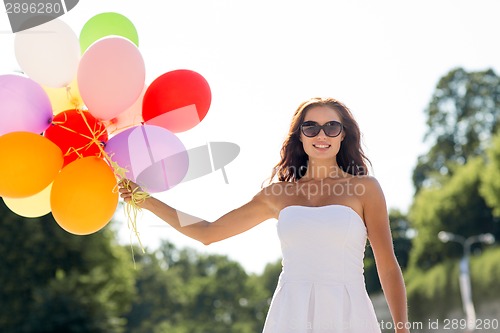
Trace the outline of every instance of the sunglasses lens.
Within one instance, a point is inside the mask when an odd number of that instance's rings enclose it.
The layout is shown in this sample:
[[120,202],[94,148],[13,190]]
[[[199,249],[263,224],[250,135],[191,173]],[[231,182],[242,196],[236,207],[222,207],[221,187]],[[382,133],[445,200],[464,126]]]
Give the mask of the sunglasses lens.
[[322,126],[314,122],[306,122],[302,124],[301,128],[304,135],[308,137],[314,137],[318,135],[322,128],[323,128],[325,135],[331,137],[335,137],[339,135],[342,131],[343,125],[339,122],[335,121],[331,121]]
[[335,137],[339,135],[340,134],[342,130],[342,126],[341,123],[337,122],[329,122],[324,126],[324,130],[326,135],[331,137]]
[[313,137],[319,134],[320,128],[320,126],[316,125],[303,125],[302,127],[302,131],[305,136],[309,137]]

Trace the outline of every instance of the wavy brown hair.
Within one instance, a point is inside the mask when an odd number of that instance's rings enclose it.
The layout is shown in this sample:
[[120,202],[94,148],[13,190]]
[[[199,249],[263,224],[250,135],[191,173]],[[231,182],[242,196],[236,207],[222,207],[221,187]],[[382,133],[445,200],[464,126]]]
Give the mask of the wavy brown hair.
[[361,134],[358,125],[351,112],[344,104],[333,98],[313,98],[304,102],[298,107],[293,116],[288,134],[281,148],[281,160],[276,165],[269,180],[270,183],[277,175],[278,180],[291,182],[296,181],[304,176],[308,165],[308,156],[304,151],[302,142],[300,140],[300,126],[303,122],[307,111],[313,107],[318,106],[327,106],[338,112],[342,123],[345,137],[341,143],[340,149],[336,157],[338,166],[345,172],[354,175],[367,175],[368,171],[367,164],[371,164],[369,160],[366,156],[361,146]]

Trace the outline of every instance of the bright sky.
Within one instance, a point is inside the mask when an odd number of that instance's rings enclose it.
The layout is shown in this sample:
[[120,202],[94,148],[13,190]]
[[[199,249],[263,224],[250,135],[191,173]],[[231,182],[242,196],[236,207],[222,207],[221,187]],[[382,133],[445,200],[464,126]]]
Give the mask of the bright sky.
[[[388,206],[406,211],[411,203],[413,192],[411,176],[418,155],[424,152],[425,117],[423,111],[428,103],[439,78],[459,65],[469,70],[500,69],[499,19],[500,3],[494,0],[460,1],[455,0],[406,2],[400,1],[331,1],[262,0],[246,1],[223,0],[159,1],[119,0],[82,0],[72,11],[60,18],[78,34],[87,20],[101,12],[116,12],[127,16],[134,24],[139,34],[139,49],[146,64],[146,85],[165,72],[182,68],[196,71],[206,78],[211,87],[213,100],[208,116],[196,128],[177,135],[188,149],[214,141],[234,142],[241,147],[240,155],[226,167],[229,184],[225,184],[221,171],[178,186],[156,196],[174,207],[212,221],[251,199],[278,160],[280,147],[288,129],[293,112],[303,100],[317,96],[330,96],[341,100],[352,110],[364,134],[365,149],[373,164],[373,170],[385,193]],[[281,258],[275,220],[270,220],[243,234],[206,247],[178,233],[147,212],[138,219],[141,239],[146,247],[153,248],[164,238],[180,246],[189,246],[203,252],[225,254],[238,261],[250,272],[261,272],[265,264]],[[13,36],[4,10],[0,14],[0,74],[10,74],[19,67],[14,54]],[[124,221],[120,228],[124,242],[128,242],[129,231]]]

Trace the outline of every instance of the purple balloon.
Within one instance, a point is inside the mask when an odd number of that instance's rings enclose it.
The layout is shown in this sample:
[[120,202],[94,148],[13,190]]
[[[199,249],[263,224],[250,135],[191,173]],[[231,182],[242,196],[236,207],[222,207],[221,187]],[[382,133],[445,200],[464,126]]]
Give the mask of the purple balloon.
[[106,144],[105,150],[112,160],[121,167],[127,170],[126,177],[140,185],[146,192],[153,193],[168,190],[181,182],[186,174],[189,166],[189,159],[185,147],[175,134],[161,127],[150,125],[142,125],[131,128],[119,133],[110,139]]
[[16,75],[0,75],[0,135],[12,132],[21,131],[36,133],[41,133],[47,129],[52,122],[53,116],[52,107],[49,98],[41,86],[31,79]]

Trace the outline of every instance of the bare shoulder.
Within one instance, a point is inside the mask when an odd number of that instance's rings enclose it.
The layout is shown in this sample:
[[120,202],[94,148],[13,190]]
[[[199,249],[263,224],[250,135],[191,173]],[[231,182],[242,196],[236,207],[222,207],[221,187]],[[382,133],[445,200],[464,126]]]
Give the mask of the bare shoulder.
[[378,180],[372,176],[365,175],[363,176],[357,177],[358,186],[362,186],[362,193],[359,197],[363,208],[363,216],[368,229],[369,236],[373,235],[373,231],[376,228],[381,226],[385,228],[387,224],[387,207],[385,197],[381,186]]
[[283,195],[286,191],[286,187],[291,185],[289,182],[280,181],[282,182],[277,182],[267,185],[269,186],[264,187],[254,196],[253,200],[260,202],[266,205],[277,215],[281,208],[281,200]]
[[256,195],[260,195],[265,196],[272,200],[280,197],[285,190],[285,188],[291,184],[290,182],[281,181],[279,182],[272,183],[267,186],[262,188],[260,192]]
[[359,176],[355,177],[356,179],[357,186],[361,186],[362,191],[357,192],[362,193],[361,198],[364,204],[368,202],[372,202],[379,203],[385,201],[384,194],[381,186],[379,182],[375,177],[367,175],[362,175],[364,176]]
[[364,186],[366,191],[373,193],[374,192],[382,191],[382,189],[379,182],[375,177],[368,175],[364,175],[360,176],[355,176],[353,177],[356,181],[357,184]]

